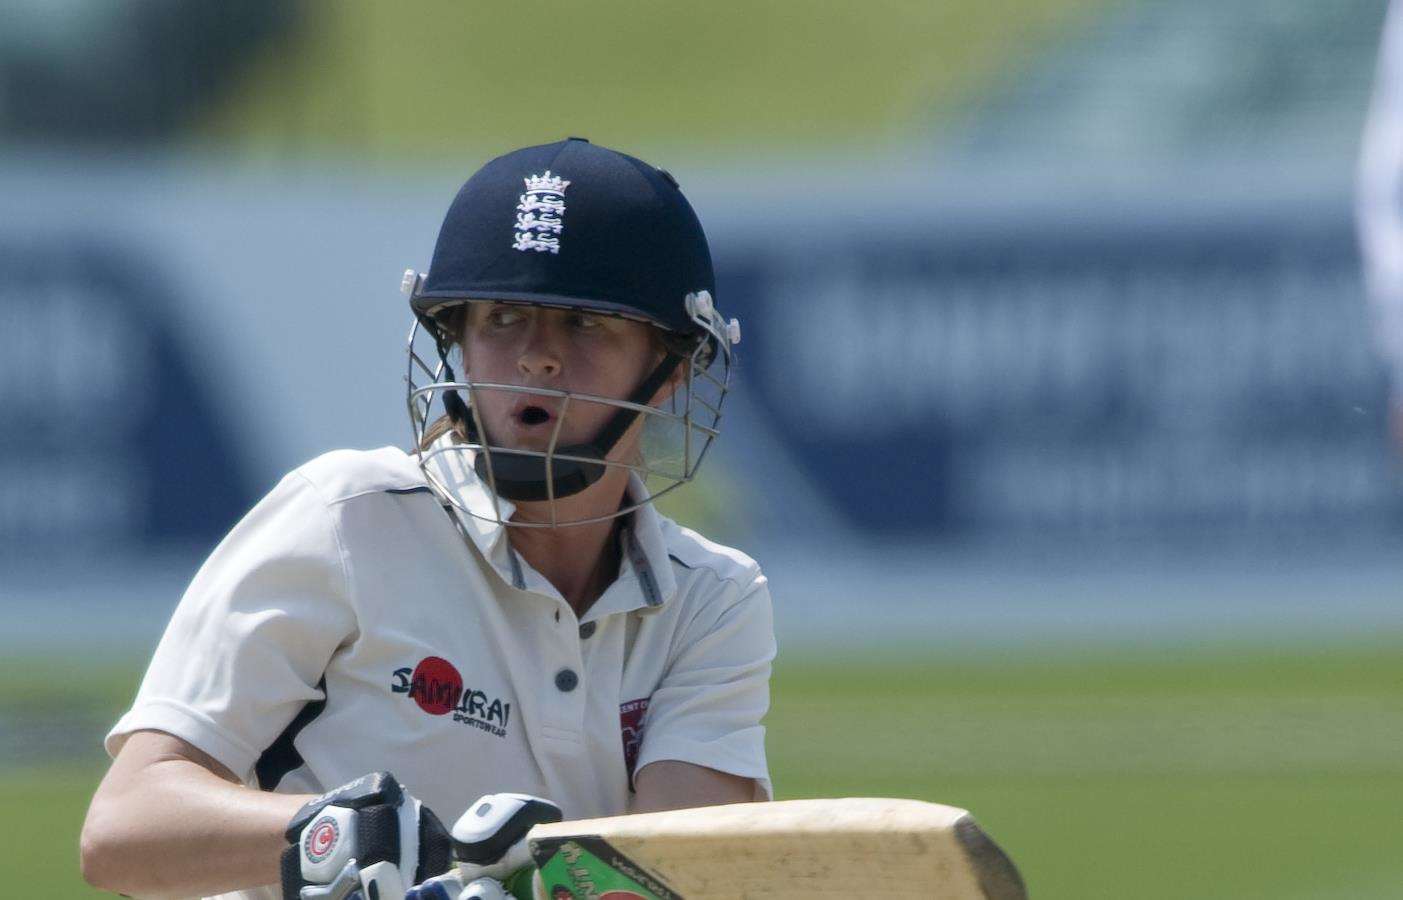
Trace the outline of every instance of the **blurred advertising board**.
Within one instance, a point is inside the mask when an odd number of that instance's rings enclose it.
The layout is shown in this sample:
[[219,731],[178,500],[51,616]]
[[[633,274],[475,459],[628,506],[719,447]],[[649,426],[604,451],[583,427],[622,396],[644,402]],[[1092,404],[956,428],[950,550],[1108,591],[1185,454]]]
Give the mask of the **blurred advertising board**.
[[200,350],[208,343],[183,341],[166,312],[177,302],[156,255],[123,246],[123,242],[71,234],[0,239],[0,496],[0,544],[10,556],[38,555],[70,564],[90,552],[213,543],[254,498],[241,431],[209,389],[210,372]]
[[1055,205],[1028,219],[969,210],[837,211],[798,240],[748,240],[724,256],[723,293],[746,320],[747,381],[798,467],[849,523],[865,531],[900,536],[1178,536],[1395,529],[1402,511],[1396,465],[1385,442],[1385,378],[1372,352],[1347,193],[1328,203],[1270,204],[1254,199],[1218,200],[1185,214],[1169,183],[1142,203],[1101,207],[1085,201]]
[[[799,190],[806,178],[750,192],[747,180],[720,173],[685,184],[713,235],[722,309],[742,319],[740,401],[726,421],[720,464],[753,509],[791,504],[773,485],[801,482],[819,516],[790,514],[788,528],[895,535],[915,540],[972,537],[1394,532],[1403,510],[1395,465],[1384,440],[1382,369],[1372,357],[1346,192],[1321,205],[1220,200],[1190,214],[1168,212],[1169,181],[1140,206],[1043,201],[1036,215],[1021,215],[1018,197],[1002,196],[996,216],[975,201],[950,206],[929,186],[883,207],[902,185],[851,178],[864,203]],[[136,554],[175,544],[208,547],[282,472],[329,448],[406,444],[403,341],[410,319],[395,288],[405,266],[425,267],[439,218],[463,173],[408,178],[351,171],[243,176],[195,166],[157,168],[26,167],[0,171],[9,210],[0,223],[0,545],[10,560],[101,548]]]

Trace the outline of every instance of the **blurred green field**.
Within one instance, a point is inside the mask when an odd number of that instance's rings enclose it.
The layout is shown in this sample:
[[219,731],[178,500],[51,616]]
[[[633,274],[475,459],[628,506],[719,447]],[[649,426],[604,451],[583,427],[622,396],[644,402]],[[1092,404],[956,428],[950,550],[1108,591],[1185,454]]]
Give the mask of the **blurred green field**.
[[304,6],[305,22],[291,35],[250,62],[241,79],[196,127],[196,137],[222,149],[317,152],[396,160],[481,153],[578,134],[609,145],[696,159],[767,152],[791,159],[839,148],[871,148],[922,134],[977,89],[1020,77],[1027,56],[1111,6],[1104,0],[949,0],[936,4],[900,0],[815,4],[776,0],[697,4],[676,0],[639,4],[625,0],[517,5],[430,0],[406,6],[361,0]]
[[[1142,649],[1136,652],[1000,650],[979,657],[889,652],[881,662],[790,657],[777,667],[768,739],[773,772],[781,797],[867,795],[916,797],[969,807],[1018,862],[1034,898],[1403,898],[1403,849],[1399,842],[1403,776],[1403,641],[1376,646],[1309,650],[1272,648]],[[139,674],[134,666],[41,662],[37,658],[0,661],[0,817],[12,824],[6,850],[15,854],[7,897],[88,897],[76,873],[76,836],[87,799],[102,770],[97,737],[125,702]]]

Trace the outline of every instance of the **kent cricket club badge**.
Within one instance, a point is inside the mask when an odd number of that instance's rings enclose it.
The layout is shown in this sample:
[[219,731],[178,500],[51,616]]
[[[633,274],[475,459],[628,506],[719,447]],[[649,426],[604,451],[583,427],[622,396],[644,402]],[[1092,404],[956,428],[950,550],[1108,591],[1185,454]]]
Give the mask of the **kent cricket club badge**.
[[649,698],[642,698],[620,704],[620,722],[625,764],[632,788],[632,780],[641,746],[643,722],[649,703]]
[[547,170],[542,174],[533,174],[524,179],[526,191],[520,195],[516,211],[515,234],[513,248],[519,251],[547,252],[558,255],[565,210],[565,190],[572,183]]

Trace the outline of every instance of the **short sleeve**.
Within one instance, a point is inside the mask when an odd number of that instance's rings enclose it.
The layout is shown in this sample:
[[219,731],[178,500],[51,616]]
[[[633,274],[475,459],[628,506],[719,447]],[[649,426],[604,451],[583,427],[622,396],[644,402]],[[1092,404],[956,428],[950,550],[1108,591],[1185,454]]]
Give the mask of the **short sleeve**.
[[765,754],[763,718],[768,709],[771,666],[776,650],[770,594],[766,578],[760,574],[743,592],[734,588],[722,591],[687,625],[675,657],[650,699],[636,769],[659,760],[677,760],[756,780],[757,792],[768,799],[773,795]]
[[355,617],[348,599],[342,549],[330,511],[310,482],[297,471],[288,475],[226,536],[198,572],[180,602],[156,650],[132,708],[117,723],[104,741],[108,753],[115,756],[128,735],[137,730],[155,729],[177,736],[217,759],[248,784],[258,758],[305,705],[325,697],[318,685],[334,651],[355,634]]

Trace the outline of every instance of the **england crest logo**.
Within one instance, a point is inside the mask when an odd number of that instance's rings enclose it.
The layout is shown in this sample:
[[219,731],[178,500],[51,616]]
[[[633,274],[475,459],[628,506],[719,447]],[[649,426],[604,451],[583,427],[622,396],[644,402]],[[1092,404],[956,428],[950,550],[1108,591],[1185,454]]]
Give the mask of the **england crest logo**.
[[565,211],[564,192],[571,182],[563,179],[547,170],[542,174],[525,177],[525,193],[521,194],[518,202],[513,248],[521,251],[547,252],[558,255]]

